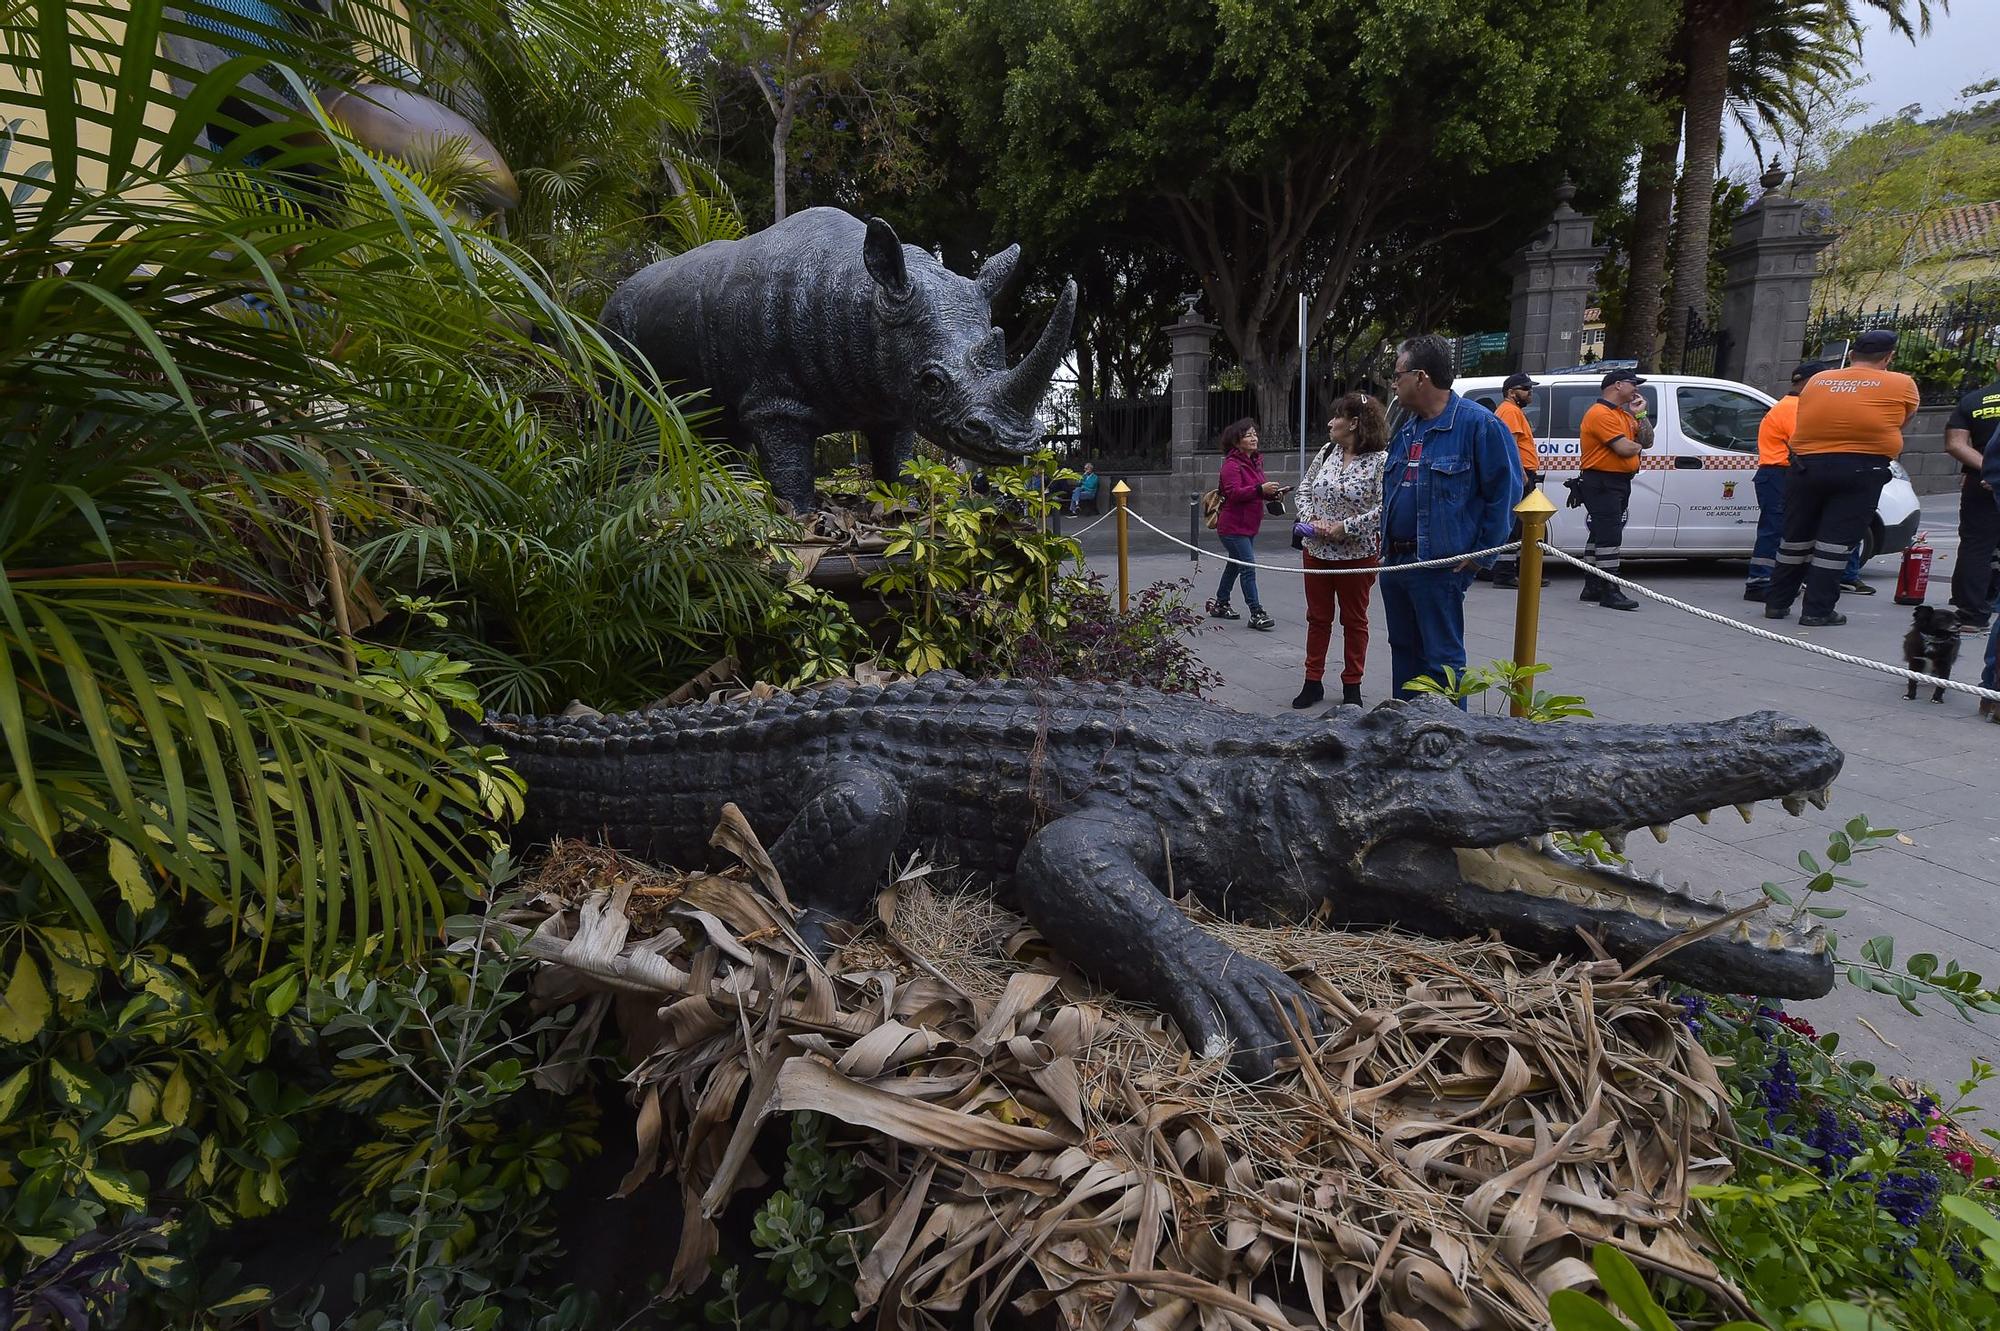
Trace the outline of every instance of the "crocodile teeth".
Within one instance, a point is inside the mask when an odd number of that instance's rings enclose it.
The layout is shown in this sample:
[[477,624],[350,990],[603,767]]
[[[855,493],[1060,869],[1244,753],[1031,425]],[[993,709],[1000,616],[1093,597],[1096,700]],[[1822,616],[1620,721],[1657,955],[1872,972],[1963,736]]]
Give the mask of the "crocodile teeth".
[[1786,946],[1788,939],[1786,933],[1781,929],[1772,929],[1762,945],[1768,950],[1781,950]]
[[1739,920],[1732,931],[1732,940],[1741,943],[1750,941],[1750,929],[1747,920]]
[[1708,825],[1710,821],[1710,812],[1705,810],[1695,812],[1694,816],[1701,825]]
[[1656,869],[1650,876],[1650,882],[1656,889],[1667,890],[1667,884],[1662,871]]
[[1656,841],[1662,844],[1667,843],[1669,836],[1668,826],[1664,824],[1651,824],[1648,829]]
[[1809,939],[1810,951],[1815,955],[1822,955],[1828,950],[1828,938],[1824,932],[1817,932]]
[[1750,803],[1739,803],[1733,806],[1745,824],[1749,824],[1753,818],[1754,805]]
[[1806,805],[1804,799],[1798,796],[1788,796],[1783,798],[1782,805],[1788,815],[1795,816],[1801,816]]
[[1590,889],[1577,885],[1566,885],[1559,889],[1559,894],[1564,900],[1577,905],[1588,905],[1595,894]]
[[1666,909],[1663,905],[1647,913],[1647,918],[1656,923],[1665,926],[1669,923]]
[[1830,796],[1828,789],[1823,788],[1812,792],[1807,797],[1815,807],[1824,810],[1829,806]]
[[1550,844],[1550,838],[1545,834],[1536,834],[1526,839],[1528,847],[1538,852],[1546,850]]
[[1723,908],[1725,899],[1722,891],[1719,889],[1712,893],[1707,904],[1718,910]]
[[1624,831],[1612,830],[1605,830],[1602,835],[1608,847],[1616,853],[1623,854],[1626,844],[1626,835]]

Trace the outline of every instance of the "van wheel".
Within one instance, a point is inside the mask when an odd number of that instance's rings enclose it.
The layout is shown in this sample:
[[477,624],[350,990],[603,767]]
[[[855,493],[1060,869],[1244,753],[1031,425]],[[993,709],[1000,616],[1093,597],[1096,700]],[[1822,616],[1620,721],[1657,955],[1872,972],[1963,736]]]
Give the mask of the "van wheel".
[[1872,521],[1861,543],[1861,562],[1864,567],[1870,561],[1880,552],[1883,538],[1882,530],[1879,521]]

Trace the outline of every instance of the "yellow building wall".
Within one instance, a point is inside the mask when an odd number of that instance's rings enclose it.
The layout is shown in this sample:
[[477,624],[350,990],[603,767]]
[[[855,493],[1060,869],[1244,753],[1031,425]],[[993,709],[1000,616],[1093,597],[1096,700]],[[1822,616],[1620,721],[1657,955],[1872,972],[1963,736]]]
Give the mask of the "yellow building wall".
[[2000,255],[1980,255],[1951,260],[1932,260],[1902,269],[1867,272],[1834,272],[1816,284],[1814,295],[1815,309],[1871,311],[1924,306],[1963,298],[1968,284],[1986,284],[2000,281]]
[[[81,182],[88,190],[101,191],[107,185],[107,157],[110,147],[110,127],[88,113],[108,119],[114,95],[115,59],[77,46],[72,50],[97,62],[99,75],[77,80],[80,113],[76,120]],[[0,125],[23,120],[21,132],[42,140],[47,137],[39,106],[31,106],[25,97],[33,94],[39,102],[39,81],[33,68],[24,72],[11,63],[0,64]],[[147,109],[148,138],[156,143],[170,130],[176,108],[170,78],[156,67],[151,81],[154,92]],[[95,44],[123,47],[127,27],[120,17],[94,10],[86,16],[72,11],[73,31],[89,32]],[[12,177],[50,159],[45,148],[15,140],[9,144],[6,171]],[[398,31],[398,52],[406,61],[412,57],[407,7],[399,1],[387,7],[404,20]],[[163,197],[165,190],[143,187],[127,191],[134,197]],[[38,0],[27,11],[29,23],[40,3],[54,3],[60,0]],[[154,163],[147,162],[148,174],[153,174]]]

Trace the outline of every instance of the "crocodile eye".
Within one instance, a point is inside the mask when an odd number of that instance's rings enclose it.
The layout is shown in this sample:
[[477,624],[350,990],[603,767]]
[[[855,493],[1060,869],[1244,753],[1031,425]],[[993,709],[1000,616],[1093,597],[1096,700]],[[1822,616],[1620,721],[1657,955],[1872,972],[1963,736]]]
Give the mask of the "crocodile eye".
[[1411,746],[1411,760],[1426,766],[1443,766],[1450,758],[1457,747],[1453,738],[1446,730],[1426,730],[1416,737]]

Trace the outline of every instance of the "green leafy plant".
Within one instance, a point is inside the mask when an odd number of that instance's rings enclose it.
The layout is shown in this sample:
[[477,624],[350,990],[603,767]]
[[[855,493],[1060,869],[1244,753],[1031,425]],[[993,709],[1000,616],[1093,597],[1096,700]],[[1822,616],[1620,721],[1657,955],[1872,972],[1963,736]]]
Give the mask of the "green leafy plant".
[[[1607,1299],[1625,1317],[1619,1317],[1598,1302],[1575,1290],[1558,1290],[1549,1299],[1549,1310],[1553,1331],[1679,1331],[1676,1324],[1654,1298],[1635,1264],[1614,1246],[1600,1243],[1593,1248],[1592,1265]],[[1733,1319],[1716,1327],[1714,1331],[1763,1331],[1756,1324]]]
[[1536,679],[1550,670],[1548,663],[1536,663],[1523,667],[1509,660],[1495,660],[1484,666],[1462,669],[1446,666],[1443,681],[1425,675],[1412,680],[1407,687],[1413,692],[1434,695],[1458,704],[1477,698],[1488,715],[1501,707],[1521,706],[1524,717],[1537,721],[1553,721],[1593,715],[1580,696],[1551,693],[1534,687]]

